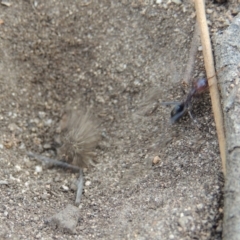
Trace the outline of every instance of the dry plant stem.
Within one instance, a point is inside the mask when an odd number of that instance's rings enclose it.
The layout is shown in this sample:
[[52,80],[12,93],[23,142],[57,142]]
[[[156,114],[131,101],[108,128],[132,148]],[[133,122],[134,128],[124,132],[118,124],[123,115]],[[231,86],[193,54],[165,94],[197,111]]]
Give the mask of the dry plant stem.
[[74,171],[74,172],[78,172],[80,169],[81,168],[72,165],[65,162],[53,159],[37,154],[30,152],[28,152],[28,156],[37,160],[41,162],[45,162],[46,164],[50,164],[57,167],[70,169]]
[[61,161],[45,157],[45,156],[40,155],[30,152],[29,151],[28,156],[33,158],[41,162],[46,162],[44,163],[50,164],[56,167],[66,168],[70,169],[74,171],[79,171],[79,177],[77,181],[77,191],[75,203],[78,204],[80,204],[82,194],[83,190],[83,185],[84,179],[83,170],[80,168],[69,164]]
[[197,19],[198,25],[200,29],[201,43],[202,43],[204,60],[207,77],[210,78],[211,76],[215,76],[208,80],[212,105],[216,127],[217,132],[220,151],[222,162],[222,167],[224,175],[226,174],[226,142],[224,130],[224,125],[220,100],[220,95],[218,90],[217,79],[215,75],[214,63],[213,59],[212,50],[209,33],[207,24],[206,20],[205,7],[204,0],[195,0],[195,6],[197,14]]
[[80,204],[82,193],[83,189],[83,185],[84,179],[83,171],[81,168],[79,172],[79,177],[77,183],[77,191],[75,203],[78,204]]
[[199,30],[198,23],[196,22],[194,31],[193,36],[191,43],[191,47],[190,48],[188,60],[185,72],[183,76],[183,81],[187,84],[189,85],[191,78],[194,67],[195,60],[198,49],[199,43],[200,45]]

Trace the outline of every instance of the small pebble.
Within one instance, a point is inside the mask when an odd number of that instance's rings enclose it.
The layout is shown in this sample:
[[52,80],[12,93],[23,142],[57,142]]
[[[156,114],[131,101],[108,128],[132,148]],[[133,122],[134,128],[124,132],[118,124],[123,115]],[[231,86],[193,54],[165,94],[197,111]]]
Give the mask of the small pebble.
[[172,2],[178,5],[182,4],[182,1],[180,0],[172,0]]
[[198,210],[202,210],[204,207],[204,205],[202,204],[198,204],[197,207]]
[[213,13],[213,10],[212,9],[208,9],[206,10],[207,14],[209,14]]
[[3,180],[0,180],[0,185],[8,185],[8,182]]
[[48,194],[42,194],[41,198],[44,200],[47,200],[49,196]]
[[42,233],[38,233],[36,236],[37,239],[40,239],[42,237],[41,234]]
[[42,166],[39,166],[39,165],[35,167],[35,172],[38,173],[42,172]]
[[62,189],[65,191],[69,191],[69,187],[64,185],[62,185]]
[[91,181],[86,181],[85,184],[85,186],[90,186],[91,185]]
[[21,166],[17,165],[16,164],[15,168],[18,172],[21,171]]
[[[25,144],[23,143],[21,143],[19,147],[19,149],[25,149]],[[0,148],[1,148],[1,147],[0,146]]]
[[19,130],[19,128],[15,123],[11,123],[8,125],[8,129],[12,132],[15,132],[13,131]]
[[181,217],[178,221],[178,223],[183,230],[186,231],[187,229],[188,222],[188,218],[185,216]]
[[154,165],[160,162],[162,160],[158,157],[160,156],[155,156],[152,162]]
[[1,3],[3,5],[9,7],[13,4],[11,3],[7,0],[2,0]]
[[51,125],[53,121],[52,119],[49,119],[44,122],[45,126],[51,126]]
[[50,146],[52,145],[47,143],[43,145],[43,148],[46,149],[51,149],[52,146]]
[[127,65],[122,63],[118,65],[116,69],[118,72],[123,72],[127,67]]
[[39,113],[38,111],[38,116],[41,120],[42,119],[46,116],[46,113],[41,111]]
[[54,178],[55,183],[56,182],[60,182],[61,180],[60,176],[58,176]]
[[105,103],[105,101],[103,97],[101,96],[97,96],[96,99],[97,102],[100,103]]

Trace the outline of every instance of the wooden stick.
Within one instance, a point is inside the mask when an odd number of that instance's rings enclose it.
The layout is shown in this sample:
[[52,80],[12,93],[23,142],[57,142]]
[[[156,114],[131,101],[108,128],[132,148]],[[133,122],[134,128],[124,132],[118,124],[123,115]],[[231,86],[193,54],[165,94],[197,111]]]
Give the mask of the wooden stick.
[[218,138],[220,153],[222,161],[222,167],[224,175],[226,175],[226,143],[224,129],[224,125],[221,105],[220,100],[220,95],[218,90],[217,79],[215,73],[215,71],[212,51],[210,38],[206,19],[205,8],[204,0],[195,0],[195,5],[197,16],[198,25],[200,29],[201,43],[202,43],[204,60],[207,77],[215,76],[208,80],[212,105]]

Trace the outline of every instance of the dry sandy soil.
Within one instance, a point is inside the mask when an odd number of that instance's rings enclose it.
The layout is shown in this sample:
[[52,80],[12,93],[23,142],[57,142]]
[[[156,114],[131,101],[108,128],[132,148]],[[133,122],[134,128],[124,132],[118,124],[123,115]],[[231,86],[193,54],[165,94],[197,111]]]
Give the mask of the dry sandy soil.
[[[169,125],[171,107],[161,106],[161,102],[182,100],[189,88],[181,84],[187,61],[195,22],[194,5],[189,1],[143,1],[139,0],[105,1],[90,0],[80,1],[67,0],[57,1],[20,0],[11,2],[11,6],[6,6],[6,0],[0,6],[0,125],[1,129],[0,146],[0,183],[1,203],[0,208],[1,238],[14,239],[221,239],[223,204],[221,169],[220,157],[209,96],[205,94],[194,102],[193,113],[197,120],[197,125],[187,115],[176,125]],[[85,171],[86,184],[79,209],[80,213],[77,224],[75,234],[63,233],[61,229],[54,229],[48,223],[47,219],[75,201],[74,182],[78,175],[65,170],[44,167],[38,162],[30,160],[27,156],[28,150],[53,157],[55,153],[51,148],[61,116],[66,106],[78,109],[90,109],[99,125],[101,139],[96,150],[96,159],[99,163],[94,167]],[[238,11],[236,1],[230,1],[223,4],[207,1],[207,13],[211,35],[226,28]],[[202,53],[199,47],[192,78],[196,78],[204,74]],[[160,160],[156,165],[152,163],[154,156],[159,156]]]

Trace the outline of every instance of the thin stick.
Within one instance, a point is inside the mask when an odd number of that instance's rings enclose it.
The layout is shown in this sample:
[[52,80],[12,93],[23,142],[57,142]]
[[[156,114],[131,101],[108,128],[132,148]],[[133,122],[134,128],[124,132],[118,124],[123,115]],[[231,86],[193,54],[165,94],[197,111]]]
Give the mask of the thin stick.
[[208,78],[212,77],[208,81],[211,99],[214,116],[218,138],[220,153],[222,161],[222,167],[224,175],[226,175],[226,142],[224,130],[224,125],[221,106],[220,99],[220,95],[218,90],[217,79],[215,73],[214,64],[211,45],[209,33],[206,19],[205,8],[204,0],[195,0],[195,9],[196,7],[198,25],[200,29],[201,43],[202,43],[204,60],[207,76]]
[[74,171],[78,171],[77,172],[81,169],[80,168],[75,166],[62,161],[57,160],[53,159],[37,154],[30,152],[28,152],[28,156],[37,160],[41,162],[44,162],[48,164],[51,164],[57,167],[70,169]]
[[84,177],[82,169],[80,169],[79,174],[79,176],[77,186],[77,191],[75,203],[78,204],[80,204],[82,194],[83,188]]
[[74,171],[79,171],[79,177],[77,181],[77,191],[75,203],[78,204],[80,204],[82,194],[83,190],[83,185],[84,179],[83,170],[80,168],[72,165],[65,162],[53,159],[40,155],[30,152],[28,152],[28,156],[37,160],[41,162],[45,162],[45,163],[54,165],[55,167],[66,168],[70,169]]

